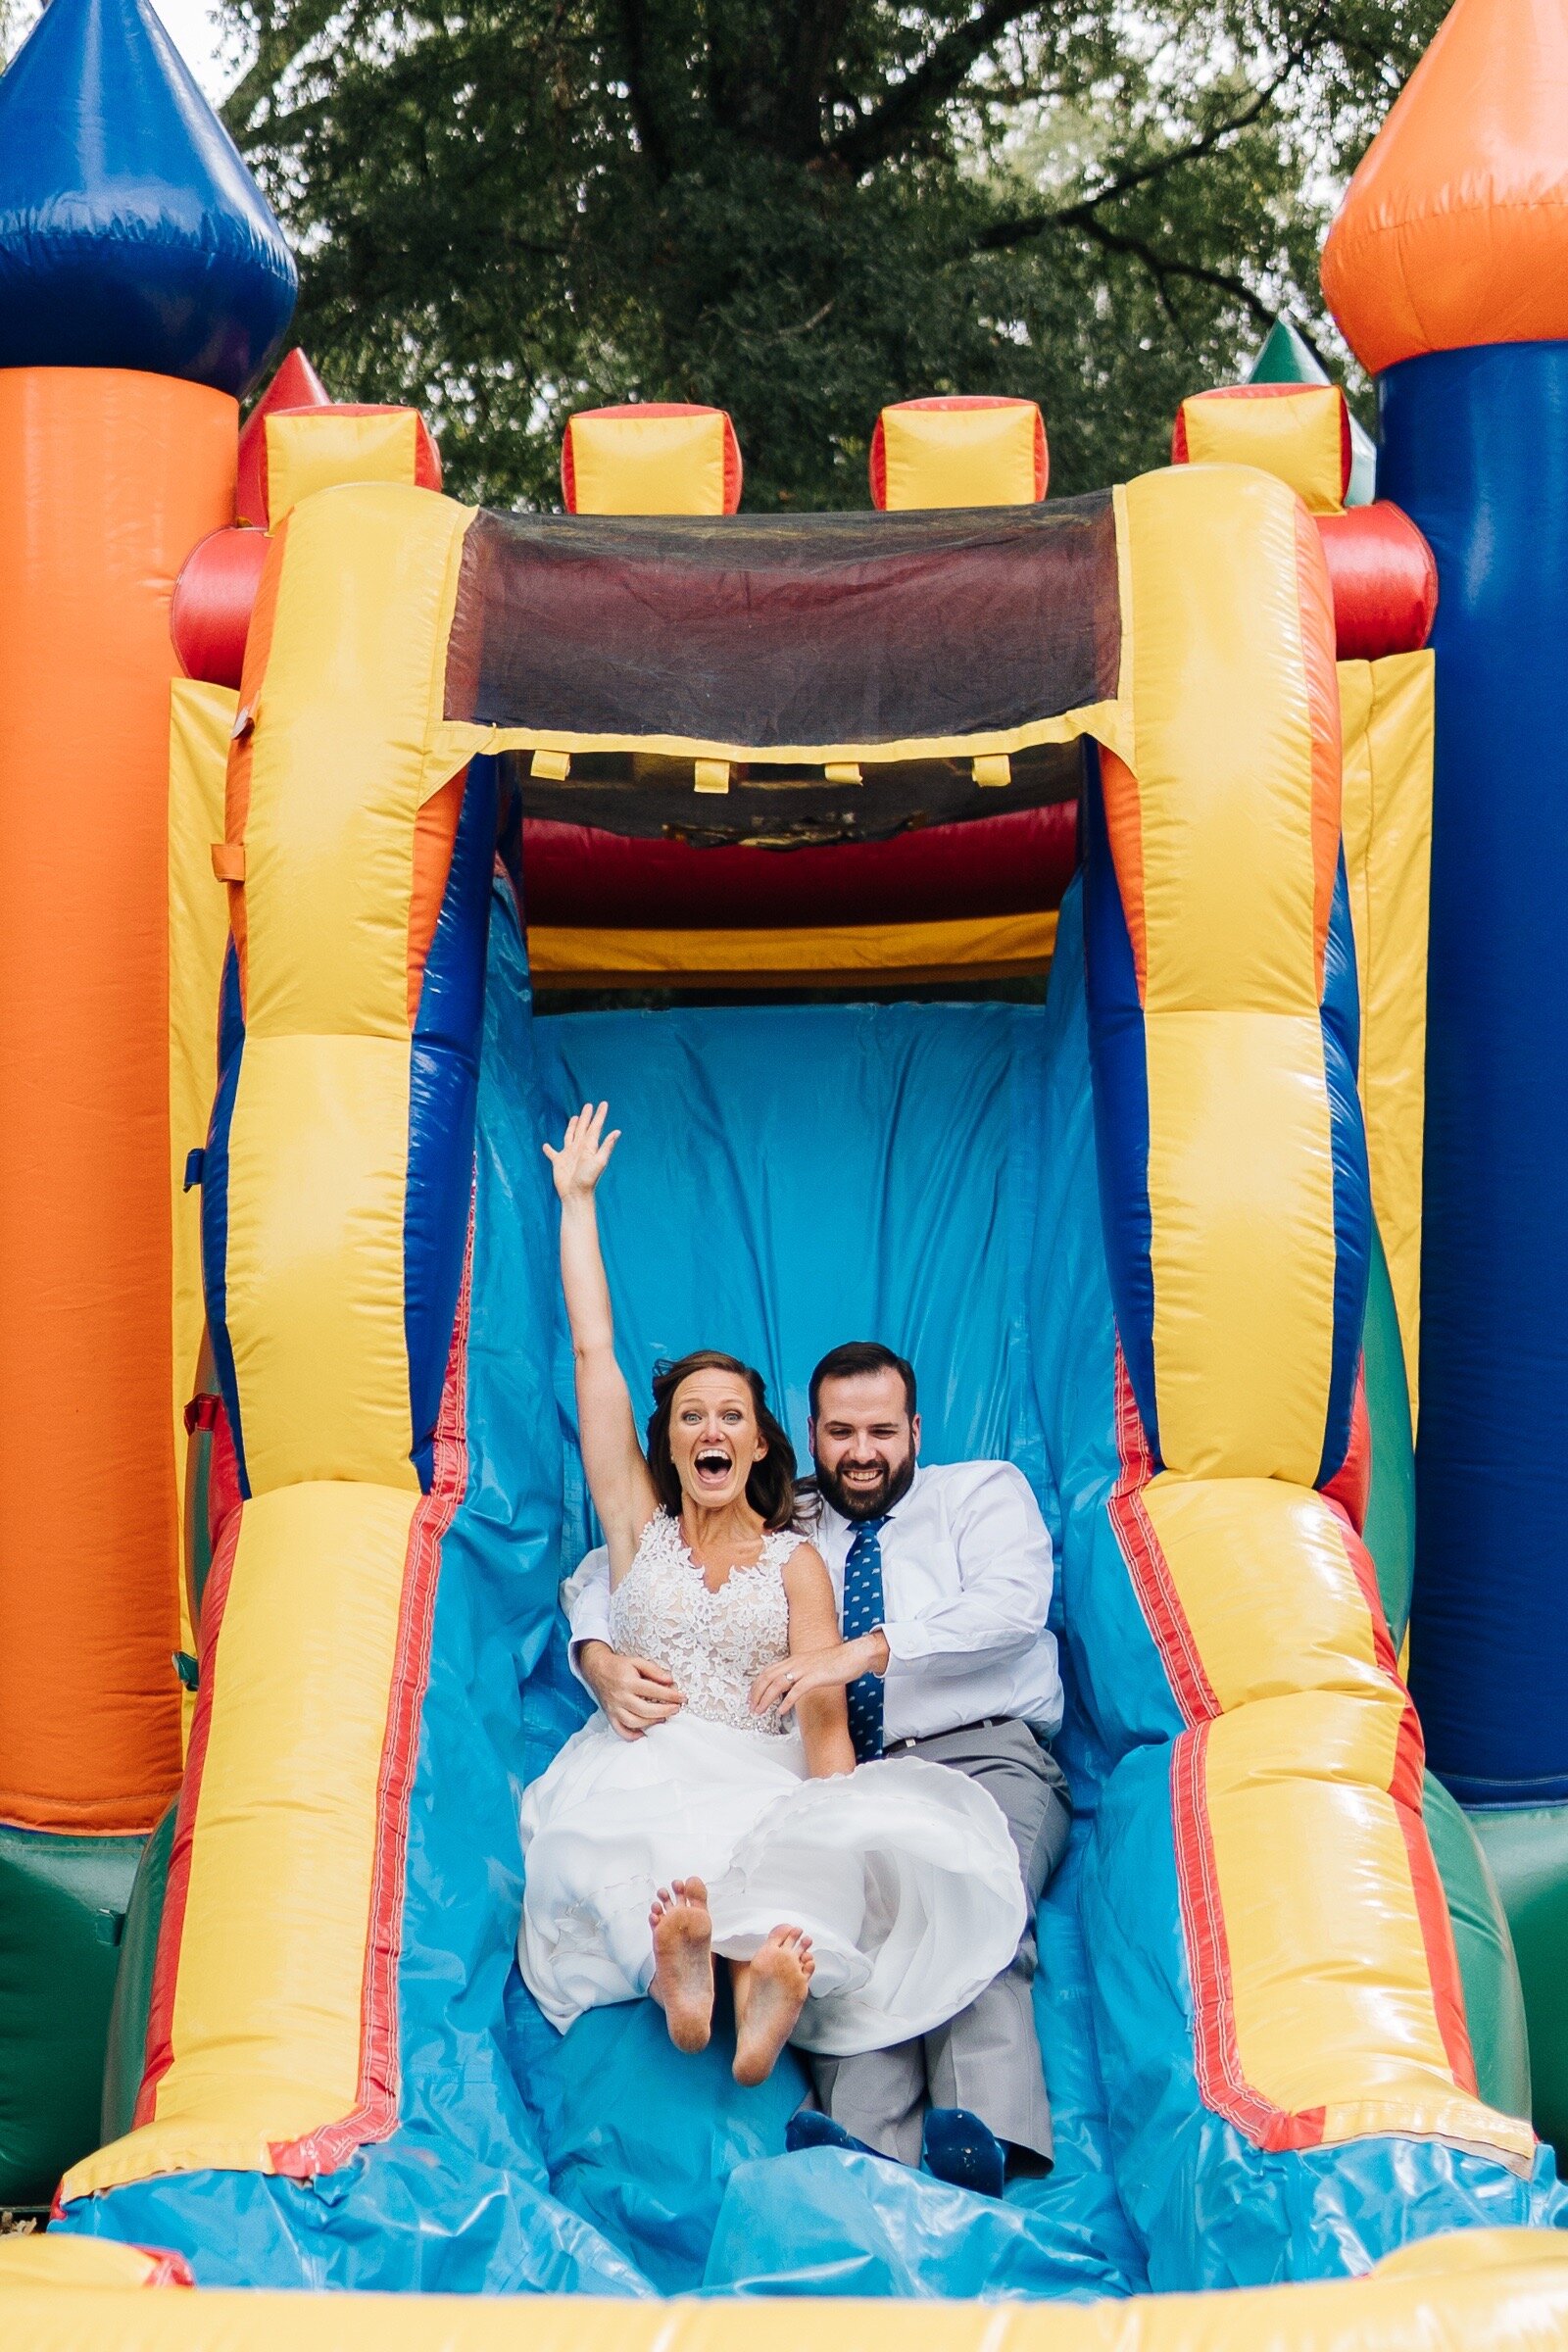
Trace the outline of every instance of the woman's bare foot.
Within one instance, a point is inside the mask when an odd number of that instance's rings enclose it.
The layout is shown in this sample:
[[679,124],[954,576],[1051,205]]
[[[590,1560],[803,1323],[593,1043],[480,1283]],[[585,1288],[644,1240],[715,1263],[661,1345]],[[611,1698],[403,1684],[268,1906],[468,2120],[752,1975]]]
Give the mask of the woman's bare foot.
[[734,2079],[744,2086],[756,2086],[767,2079],[803,2009],[815,1964],[809,1937],[797,1928],[783,1925],[776,1927],[743,1973],[737,1972],[737,2049],[733,2067]]
[[696,2053],[706,2047],[710,2035],[714,1989],[710,1942],[711,1925],[704,1881],[694,1877],[660,1889],[650,1914],[656,1969],[649,1991],[664,2010],[671,2042],[683,2052]]

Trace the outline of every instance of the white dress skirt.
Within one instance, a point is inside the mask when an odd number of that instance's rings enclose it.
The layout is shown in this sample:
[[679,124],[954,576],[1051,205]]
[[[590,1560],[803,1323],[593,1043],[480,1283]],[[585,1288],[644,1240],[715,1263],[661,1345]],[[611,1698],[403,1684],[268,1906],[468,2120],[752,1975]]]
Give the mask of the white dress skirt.
[[616,1648],[665,1664],[687,1699],[681,1713],[630,1742],[597,1713],[524,1794],[521,1823],[527,1874],[518,1961],[543,2013],[563,2032],[586,2009],[645,1995],[655,1969],[648,1913],[658,1888],[693,1875],[706,1881],[716,1954],[748,1960],[780,1923],[801,1928],[811,1936],[817,1969],[793,2042],[827,2056],[886,2047],[933,2030],[963,2010],[1013,1958],[1026,1917],[1017,1853],[996,1800],[959,1772],[908,1756],[860,1765],[852,1775],[810,1781],[799,1733],[774,1717],[752,1716],[747,1700],[755,1676],[788,1650],[788,1611],[781,1571],[800,1540],[788,1532],[766,1539],[760,1559],[710,1592],[671,1515],[660,1513],[646,1529],[632,1567],[611,1599]]

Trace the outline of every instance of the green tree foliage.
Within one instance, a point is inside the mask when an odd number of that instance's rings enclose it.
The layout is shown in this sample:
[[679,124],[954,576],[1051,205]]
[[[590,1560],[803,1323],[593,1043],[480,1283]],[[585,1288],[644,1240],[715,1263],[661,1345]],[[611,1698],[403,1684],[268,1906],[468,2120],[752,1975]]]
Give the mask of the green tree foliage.
[[302,253],[301,335],[338,397],[416,400],[437,422],[453,490],[498,503],[554,501],[561,425],[572,408],[629,398],[714,401],[735,415],[752,507],[863,506],[868,430],[882,403],[920,392],[1007,392],[1039,398],[1049,419],[1054,488],[1084,488],[1159,462],[1181,394],[1232,375],[1281,307],[1323,341],[1315,264],[1334,190],[1438,24],[1444,0],[222,0],[249,63],[225,113]]

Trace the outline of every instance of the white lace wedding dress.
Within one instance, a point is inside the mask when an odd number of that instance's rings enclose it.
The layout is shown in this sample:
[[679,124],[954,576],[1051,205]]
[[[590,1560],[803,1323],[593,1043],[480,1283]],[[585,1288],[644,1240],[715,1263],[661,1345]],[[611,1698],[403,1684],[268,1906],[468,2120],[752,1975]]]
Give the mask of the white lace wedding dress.
[[518,1956],[524,1978],[546,2015],[562,2032],[585,2009],[646,1994],[654,1967],[648,1913],[657,1888],[681,1876],[707,1881],[717,1954],[746,1960],[778,1923],[796,1924],[811,1935],[817,1967],[795,2042],[836,2056],[886,2046],[932,2030],[962,2010],[1012,1958],[1026,1916],[1016,1851],[995,1799],[957,1771],[908,1757],[884,1759],[831,1779],[808,1780],[803,1742],[787,1719],[751,1714],[748,1701],[755,1676],[788,1650],[788,1610],[782,1572],[799,1539],[788,1533],[766,1537],[760,1559],[710,1592],[672,1516],[661,1511],[646,1528],[632,1566],[611,1598],[615,1647],[665,1664],[687,1701],[677,1716],[627,1742],[597,1713],[524,1794],[521,1819],[527,1880]]

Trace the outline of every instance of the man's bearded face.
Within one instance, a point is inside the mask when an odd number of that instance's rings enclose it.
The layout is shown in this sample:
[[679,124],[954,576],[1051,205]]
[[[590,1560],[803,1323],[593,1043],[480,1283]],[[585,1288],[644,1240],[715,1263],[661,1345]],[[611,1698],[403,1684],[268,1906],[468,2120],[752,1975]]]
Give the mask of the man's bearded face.
[[844,1517],[855,1523],[884,1516],[907,1493],[913,1479],[918,1448],[919,1419],[909,1415],[903,1377],[891,1366],[878,1372],[822,1381],[809,1436],[820,1493]]

